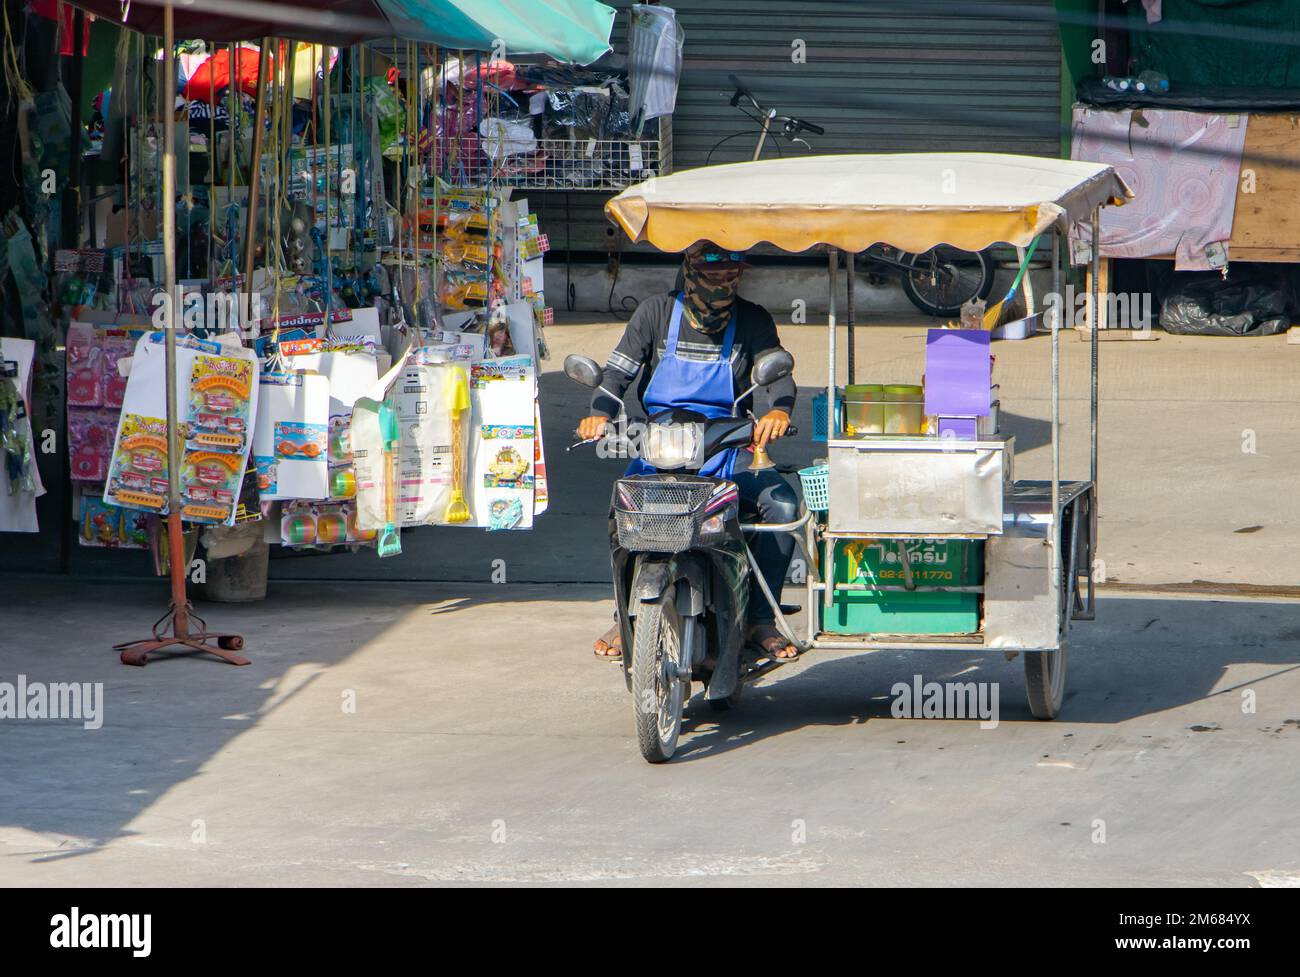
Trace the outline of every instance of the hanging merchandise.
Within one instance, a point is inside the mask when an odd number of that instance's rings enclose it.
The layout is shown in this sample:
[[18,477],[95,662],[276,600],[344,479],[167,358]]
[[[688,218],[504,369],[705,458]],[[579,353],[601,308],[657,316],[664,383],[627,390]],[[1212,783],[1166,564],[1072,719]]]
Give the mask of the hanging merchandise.
[[471,388],[475,428],[469,492],[474,524],[492,529],[518,529],[531,527],[534,513],[535,410],[536,390],[535,370],[531,356],[519,356],[476,363],[471,370]]
[[[178,335],[175,378],[178,404],[183,404],[180,431],[181,518],[188,522],[233,525],[239,491],[250,452],[249,423],[258,411],[257,362],[250,349]],[[167,514],[171,457],[167,442],[166,401],[167,380],[162,332],[153,332],[141,337],[135,347],[103,496],[105,503],[160,514]]]
[[48,293],[48,280],[37,261],[32,236],[15,209],[5,218],[3,231],[7,239],[6,255],[9,270],[16,284],[25,337],[35,343],[37,359],[34,379],[36,399],[44,407],[35,423],[40,428],[53,426],[56,415],[56,407],[61,391],[61,367],[57,332],[49,313],[49,307],[45,297]]
[[124,361],[129,361],[138,340],[145,330],[98,326],[89,322],[73,321],[69,325],[66,342],[67,409],[66,413],[70,472],[72,481],[102,483],[107,478],[115,435],[128,381],[121,367]]
[[35,344],[27,340],[4,338],[0,340],[0,532],[38,532],[35,500],[45,492],[36,465],[29,408],[30,386]]
[[329,395],[328,437],[327,441],[328,497],[336,502],[355,498],[355,474],[352,461],[351,424],[353,404],[375,386],[379,376],[377,349],[374,337],[360,335],[355,337],[337,337],[329,339],[307,339],[280,343],[281,354],[294,371],[319,373],[327,380]]
[[463,496],[464,449],[469,421],[467,367],[460,363],[440,362],[438,353],[431,349],[418,351],[409,358],[394,391],[394,404],[401,435],[397,469],[398,503],[398,522],[404,527],[427,524],[465,522],[468,515]]
[[[57,250],[47,282],[44,244],[25,207],[9,216],[0,253],[18,287],[27,339],[36,341],[36,382],[66,397],[65,425],[74,495],[68,511],[81,545],[122,550],[155,543],[175,474],[185,523],[205,523],[210,543],[221,550],[234,523],[262,521],[248,536],[315,554],[370,546],[383,558],[402,552],[401,533],[428,525],[525,530],[548,503],[537,391],[538,360],[545,355],[544,259],[549,245],[525,199],[513,198],[507,175],[541,153],[544,134],[605,139],[611,125],[629,128],[624,75],[550,64],[545,69],[410,43],[383,57],[363,46],[341,49],[274,41],[264,53],[252,45],[177,42],[182,108],[190,116],[168,148],[164,59],[156,42],[131,35],[120,41],[100,154],[122,183],[94,247]],[[18,138],[35,174],[48,153],[71,154],[81,136],[67,127],[67,97],[56,90],[43,99],[14,88],[25,104]],[[155,310],[169,272],[178,282],[176,364],[179,452],[168,452],[164,350]],[[31,451],[14,449],[12,393],[0,388],[3,447],[10,470]],[[163,163],[175,161],[175,199],[163,199]],[[174,215],[175,240],[162,239]],[[35,492],[12,495],[30,506]]]
[[367,397],[359,399],[354,406],[353,423],[353,446],[356,476],[357,508],[356,523],[359,532],[376,532],[378,556],[385,557],[400,554],[401,548],[398,518],[398,453],[401,439],[400,424],[396,411],[391,403]]
[[79,495],[78,510],[78,543],[83,546],[98,548],[129,549],[149,549],[152,530],[151,522],[156,518],[144,512],[131,510],[107,503],[101,497],[102,493],[89,489],[83,489]]
[[329,420],[329,380],[318,373],[297,372],[287,373],[276,372],[262,374],[253,441],[253,451],[260,497],[263,502],[282,499],[324,500],[329,497],[328,442]]

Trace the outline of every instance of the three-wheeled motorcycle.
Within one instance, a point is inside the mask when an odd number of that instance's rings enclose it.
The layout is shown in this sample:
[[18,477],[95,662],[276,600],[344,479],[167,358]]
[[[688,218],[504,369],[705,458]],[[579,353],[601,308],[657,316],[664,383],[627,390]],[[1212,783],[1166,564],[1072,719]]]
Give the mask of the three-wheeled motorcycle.
[[[634,694],[642,754],[654,763],[672,756],[692,678],[706,682],[705,701],[726,706],[744,688],[787,662],[748,655],[739,644],[744,596],[716,607],[718,586],[754,571],[783,635],[802,652],[823,649],[860,651],[923,650],[938,654],[992,651],[1023,658],[1028,707],[1035,718],[1054,719],[1064,702],[1068,639],[1072,623],[1095,618],[1094,562],[1097,542],[1098,412],[1098,239],[1100,207],[1122,204],[1133,195],[1110,165],[987,153],[814,156],[740,163],[688,170],[632,186],[606,203],[606,213],[634,241],[677,252],[702,239],[739,252],[763,242],[792,253],[824,248],[828,256],[827,376],[824,397],[825,463],[800,473],[805,492],[800,518],[788,525],[741,524],[726,484],[704,484],[686,474],[620,481],[615,490],[611,530],[627,680]],[[1050,241],[1053,289],[1047,300],[1051,348],[1050,480],[1015,478],[1015,438],[1001,431],[994,413],[969,418],[970,429],[957,437],[940,437],[933,427],[901,433],[856,429],[845,422],[838,383],[855,381],[854,322],[847,323],[848,364],[839,360],[836,309],[841,259],[880,244],[919,254],[942,244],[977,252],[999,244],[1025,248],[1041,237]],[[1061,262],[1073,231],[1072,255],[1091,259],[1090,466],[1087,479],[1062,480],[1060,451],[1060,335],[1066,313]],[[745,535],[763,532],[792,533],[807,557],[806,620],[799,635],[756,569]],[[592,366],[576,365],[569,375],[595,386]],[[651,540],[671,559],[641,560]],[[743,421],[731,436],[744,441]],[[951,561],[940,573],[928,564]]]

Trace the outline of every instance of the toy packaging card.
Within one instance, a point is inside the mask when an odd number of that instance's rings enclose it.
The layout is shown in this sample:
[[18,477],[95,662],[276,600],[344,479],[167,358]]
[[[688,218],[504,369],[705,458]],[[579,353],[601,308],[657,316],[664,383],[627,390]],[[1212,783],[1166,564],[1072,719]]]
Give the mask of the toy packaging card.
[[253,438],[253,453],[257,471],[260,496],[263,502],[280,499],[326,499],[329,495],[328,456],[329,386],[327,377],[314,373],[267,373],[261,377],[257,417]]
[[[249,420],[257,414],[257,363],[251,350],[188,336],[177,336],[176,365],[178,423],[183,444],[180,472],[183,519],[190,522],[234,524],[239,487],[249,458]],[[135,348],[103,496],[105,503],[162,514],[168,511],[168,466],[166,411],[166,359],[162,333],[154,332],[141,337]]]
[[188,521],[233,524],[236,504],[244,468],[244,455],[227,452],[206,450],[186,450],[183,456],[181,475],[182,517]]
[[250,410],[255,363],[244,358],[205,355],[194,357],[189,389],[186,444],[188,448],[195,450],[207,449],[243,454],[247,448],[250,429]]
[[68,406],[66,417],[71,476],[72,481],[105,482],[110,464],[113,444],[127,384],[118,364],[131,355],[141,331],[107,324],[73,321],[69,325],[66,343],[66,366],[68,381]]
[[452,422],[450,406],[452,369],[449,365],[427,362],[417,354],[409,359],[394,389],[394,401],[401,432],[397,480],[397,512],[399,524],[404,527],[443,522],[451,498],[452,486]]
[[475,363],[470,371],[474,420],[473,455],[469,468],[471,475],[468,495],[474,518],[471,524],[490,529],[522,529],[531,527],[534,515],[535,408],[536,384],[532,356],[517,356]]
[[362,529],[358,526],[356,504],[351,502],[333,503],[294,501],[285,503],[281,508],[280,539],[282,545],[294,548],[310,548],[327,549],[337,546],[358,546],[373,544],[378,531]]
[[133,549],[147,549],[149,545],[151,516],[146,513],[122,508],[105,502],[95,493],[85,491],[80,498],[78,541],[80,545],[90,547]]
[[103,498],[107,504],[157,513],[167,513],[169,486],[166,419],[124,412],[120,420]]

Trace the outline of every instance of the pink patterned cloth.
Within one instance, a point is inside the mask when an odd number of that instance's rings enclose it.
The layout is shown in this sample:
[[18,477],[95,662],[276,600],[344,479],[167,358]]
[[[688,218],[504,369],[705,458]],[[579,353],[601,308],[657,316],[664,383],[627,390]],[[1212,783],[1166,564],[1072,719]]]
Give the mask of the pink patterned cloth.
[[[1162,17],[1162,0],[1142,0],[1142,4],[1145,10],[1146,18],[1148,23],[1154,23],[1160,21]],[[1125,0],[1126,4],[1129,1]]]
[[[1101,216],[1101,256],[1113,258],[1146,258],[1174,254],[1177,270],[1209,270],[1205,246],[1231,238],[1236,196],[1248,119],[1245,114],[1222,115],[1163,109],[1105,110],[1076,105],[1073,114],[1072,158],[1110,164],[1136,195],[1126,206],[1103,208]],[[1078,236],[1088,240],[1087,227]]]

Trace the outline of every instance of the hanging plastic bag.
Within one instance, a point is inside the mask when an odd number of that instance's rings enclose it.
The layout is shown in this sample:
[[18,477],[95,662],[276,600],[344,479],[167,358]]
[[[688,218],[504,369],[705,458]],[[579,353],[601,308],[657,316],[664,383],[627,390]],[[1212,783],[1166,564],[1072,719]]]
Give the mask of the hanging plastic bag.
[[1290,314],[1295,305],[1291,287],[1281,275],[1269,273],[1258,274],[1240,273],[1226,279],[1213,272],[1177,280],[1163,300],[1159,320],[1162,327],[1170,333],[1187,335],[1256,336],[1274,335],[1286,331],[1290,324]]

